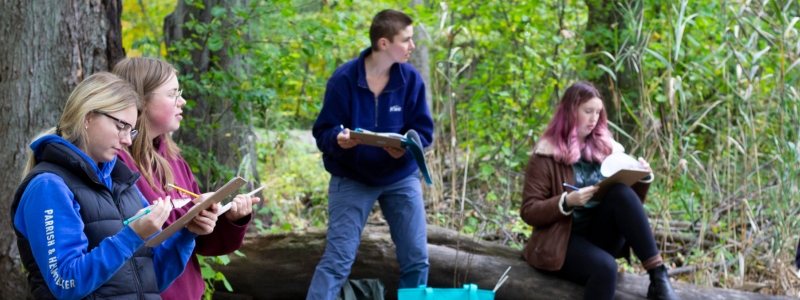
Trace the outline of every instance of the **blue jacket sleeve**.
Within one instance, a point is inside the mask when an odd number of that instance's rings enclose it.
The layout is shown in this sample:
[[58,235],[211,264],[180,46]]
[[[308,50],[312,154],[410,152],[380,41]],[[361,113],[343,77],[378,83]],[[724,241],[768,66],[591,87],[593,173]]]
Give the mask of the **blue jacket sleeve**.
[[176,279],[183,273],[187,263],[191,257],[195,246],[195,240],[196,234],[192,233],[185,228],[183,228],[174,235],[166,240],[158,246],[153,249],[154,255],[153,260],[159,292],[165,291],[172,283]]
[[[184,228],[153,249],[153,258],[154,270],[156,274],[156,281],[160,292],[165,291],[183,272],[187,263],[190,258],[195,246],[195,238],[197,235]],[[137,187],[136,189],[142,200],[143,208],[150,205]],[[159,230],[155,235],[162,231]]]
[[350,122],[350,101],[348,95],[344,95],[335,88],[334,78],[332,78],[327,85],[322,108],[317,119],[312,129],[312,133],[316,140],[317,145],[321,152],[337,156],[341,155],[345,150],[338,145],[336,137],[343,129],[339,126],[343,126],[352,130]]
[[430,146],[433,139],[434,124],[426,101],[426,95],[425,84],[417,73],[414,89],[408,96],[414,99],[407,99],[405,103],[407,107],[405,111],[408,112],[405,118],[407,121],[401,132],[404,133],[410,129],[414,129],[419,135],[423,148]]
[[29,240],[34,258],[42,272],[46,283],[54,295],[60,299],[77,299],[85,297],[111,278],[126,262],[144,242],[130,227],[126,226],[118,233],[105,239],[92,251],[88,253],[88,240],[84,233],[84,225],[79,213],[80,208],[72,193],[61,178],[54,174],[44,173],[33,178],[23,194],[14,219],[14,226]]

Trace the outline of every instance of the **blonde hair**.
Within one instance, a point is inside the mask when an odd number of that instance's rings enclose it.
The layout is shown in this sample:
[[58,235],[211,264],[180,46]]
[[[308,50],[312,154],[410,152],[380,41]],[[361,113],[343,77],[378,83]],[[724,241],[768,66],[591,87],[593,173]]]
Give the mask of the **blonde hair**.
[[[164,84],[174,76],[177,76],[177,70],[170,64],[162,60],[143,57],[127,58],[117,63],[113,69],[113,73],[130,82],[143,101],[143,107],[140,111],[136,126],[142,138],[134,140],[127,150],[133,159],[135,164],[152,189],[159,191],[165,191],[172,190],[165,185],[174,181],[174,174],[166,158],[159,155],[155,146],[149,138],[149,124],[145,113],[152,97],[152,92]],[[175,159],[181,151],[172,139],[169,133],[161,134],[162,139],[165,144],[167,158]],[[160,178],[160,182],[156,182],[155,177]]]
[[[114,74],[106,72],[99,72],[84,79],[71,93],[66,103],[57,126],[39,133],[31,142],[49,134],[58,134],[63,138],[85,152],[89,142],[87,133],[84,129],[84,122],[87,116],[95,110],[107,112],[118,112],[134,105],[138,109],[142,108],[139,95],[135,92],[132,85]],[[28,157],[26,166],[22,174],[23,179],[38,163],[33,152],[29,147],[27,153]]]

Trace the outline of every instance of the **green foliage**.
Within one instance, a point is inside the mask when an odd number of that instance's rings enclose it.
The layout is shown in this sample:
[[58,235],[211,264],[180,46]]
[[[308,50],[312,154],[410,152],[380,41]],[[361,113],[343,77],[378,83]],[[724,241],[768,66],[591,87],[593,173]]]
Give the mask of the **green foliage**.
[[128,57],[148,56],[153,57],[162,57],[166,55],[166,48],[164,44],[162,32],[163,28],[162,24],[164,17],[174,10],[176,1],[170,0],[139,0],[137,1],[123,1],[121,21],[123,36],[123,46]]
[[324,169],[321,163],[321,156],[313,142],[309,143],[310,135],[303,136],[308,132],[296,131],[287,132],[265,131],[259,130],[258,155],[260,172],[270,178],[270,187],[263,191],[264,199],[258,210],[259,218],[254,220],[257,229],[263,233],[276,233],[295,230],[300,230],[313,226],[318,227],[327,225],[327,191],[330,175]]
[[[196,255],[200,263],[202,277],[205,282],[205,289],[203,299],[209,300],[212,299],[215,289],[215,283],[218,281],[222,282],[228,292],[232,292],[233,290],[230,284],[222,273],[214,270],[211,264],[217,264],[226,265],[230,262],[230,258],[226,255],[211,257]],[[238,256],[245,256],[241,253],[237,251],[234,253]]]
[[318,1],[297,1],[295,5],[284,7],[280,11],[261,18],[257,30],[253,30],[253,39],[259,42],[258,48],[254,50],[254,60],[263,60],[259,73],[265,75],[255,84],[275,90],[275,102],[267,108],[279,112],[273,120],[286,124],[292,128],[310,128],[321,106],[326,83],[333,71],[344,62],[357,56],[359,52],[370,44],[366,34],[372,15],[385,5],[370,1],[354,1],[346,6],[340,4],[336,5],[317,7]]

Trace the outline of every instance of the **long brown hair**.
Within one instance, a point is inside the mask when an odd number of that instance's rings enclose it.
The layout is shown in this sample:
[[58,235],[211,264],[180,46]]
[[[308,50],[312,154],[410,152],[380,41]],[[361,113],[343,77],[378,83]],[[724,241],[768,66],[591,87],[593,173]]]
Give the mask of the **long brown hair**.
[[[166,145],[166,157],[176,159],[180,151],[168,132],[152,140],[149,139],[149,124],[145,113],[153,96],[152,92],[164,84],[174,76],[177,76],[177,70],[170,64],[162,60],[143,57],[127,58],[117,63],[113,69],[113,73],[130,82],[143,101],[143,107],[140,111],[136,126],[142,138],[133,140],[132,144],[127,150],[144,178],[155,191],[164,192],[172,190],[165,185],[174,181],[174,174],[166,158],[159,155],[153,141],[160,141]],[[160,182],[155,182],[157,177]]]

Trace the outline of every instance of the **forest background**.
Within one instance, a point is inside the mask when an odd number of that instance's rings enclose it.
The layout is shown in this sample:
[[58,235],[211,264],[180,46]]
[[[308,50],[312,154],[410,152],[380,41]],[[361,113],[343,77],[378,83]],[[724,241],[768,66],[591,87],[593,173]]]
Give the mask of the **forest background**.
[[[212,188],[234,175],[246,176],[260,183],[272,183],[263,193],[251,231],[266,233],[296,231],[327,225],[327,174],[321,163],[321,156],[308,132],[322,104],[326,83],[333,71],[369,45],[368,30],[372,15],[385,8],[401,9],[415,19],[415,65],[427,78],[428,102],[436,124],[435,141],[426,154],[435,184],[424,188],[429,223],[520,249],[533,229],[519,218],[524,169],[531,150],[543,131],[564,88],[579,80],[590,80],[602,90],[613,133],[630,154],[647,159],[657,175],[645,207],[662,252],[679,280],[696,284],[798,296],[800,282],[793,260],[798,239],[800,136],[797,83],[800,78],[800,4],[795,0],[642,0],[636,1],[580,0],[445,0],[234,0],[139,0],[122,2],[122,46],[128,56],[158,57],[174,63],[180,70],[180,80],[189,111],[177,138],[203,189]],[[202,258],[205,279],[227,283],[223,275],[213,267],[230,261],[226,256]],[[641,273],[639,266],[620,263],[621,272]],[[383,223],[377,208],[370,224]],[[203,12],[181,18],[177,11]]]

